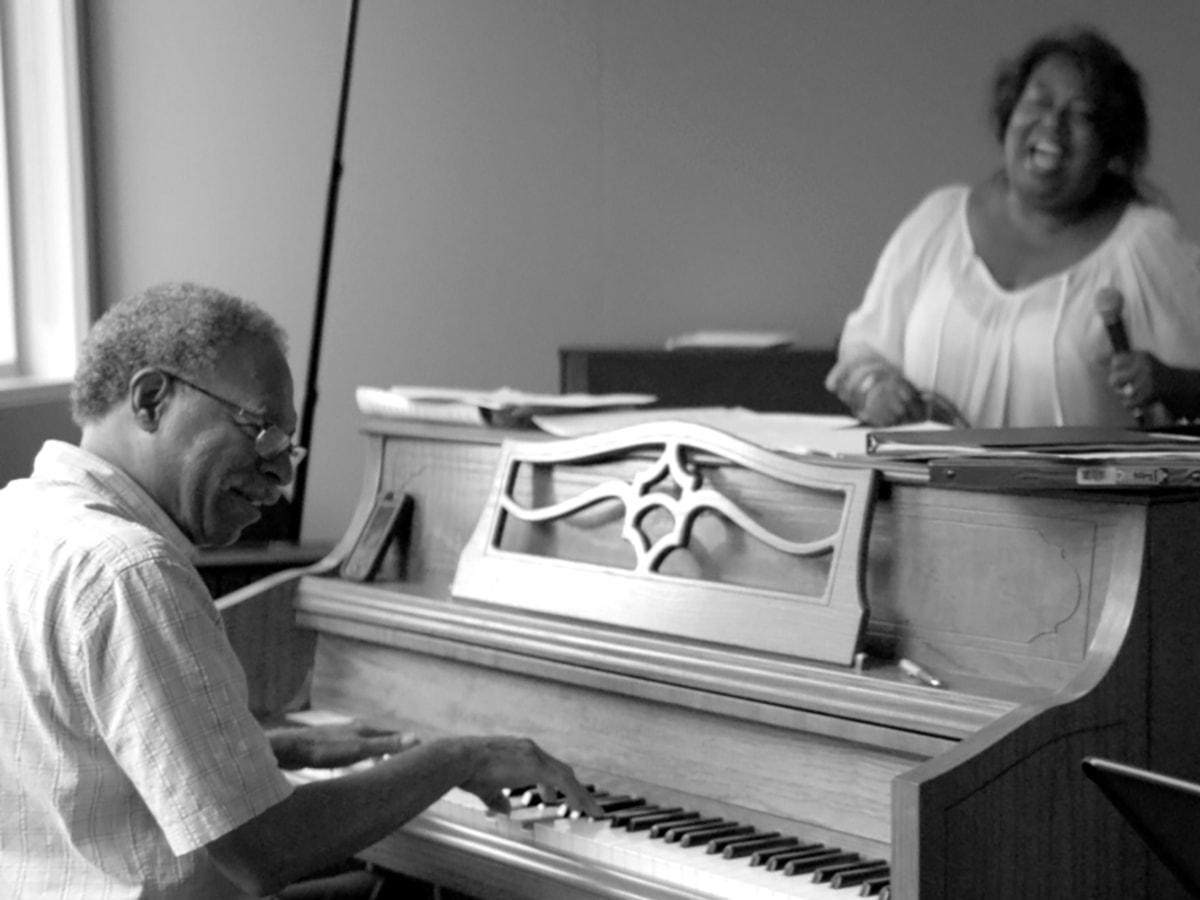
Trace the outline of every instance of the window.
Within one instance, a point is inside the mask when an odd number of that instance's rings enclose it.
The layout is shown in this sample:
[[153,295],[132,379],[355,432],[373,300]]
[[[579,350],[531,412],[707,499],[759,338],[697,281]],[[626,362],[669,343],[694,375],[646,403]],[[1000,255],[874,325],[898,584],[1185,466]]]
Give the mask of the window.
[[0,173],[0,389],[17,381],[68,381],[73,373],[77,347],[91,320],[90,252],[88,244],[79,6],[83,0],[0,0],[0,116],[7,155]]
[[[0,217],[0,378],[9,377],[17,374],[16,337],[16,314],[15,297],[12,276],[12,251],[11,216],[3,213]],[[3,42],[0,40],[0,135],[8,135],[7,106],[3,94],[3,60],[6,55],[3,50]],[[6,213],[11,209],[8,173],[8,165],[0,165],[0,209]]]

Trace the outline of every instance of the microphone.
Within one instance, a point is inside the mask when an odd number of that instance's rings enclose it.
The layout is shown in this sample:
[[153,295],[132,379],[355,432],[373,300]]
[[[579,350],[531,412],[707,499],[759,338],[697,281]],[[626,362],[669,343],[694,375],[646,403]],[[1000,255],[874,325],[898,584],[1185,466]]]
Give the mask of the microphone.
[[[1105,327],[1114,353],[1130,353],[1131,349],[1122,316],[1124,301],[1123,293],[1113,287],[1105,287],[1096,292],[1094,299],[1095,309]],[[1159,426],[1170,424],[1171,416],[1162,404],[1156,401],[1149,408],[1137,407],[1132,410],[1138,428],[1143,429],[1148,425]]]
[[1112,287],[1104,287],[1099,290],[1095,296],[1094,301],[1095,308],[1107,331],[1114,353],[1130,353],[1130,346],[1122,318],[1124,298],[1120,291]]

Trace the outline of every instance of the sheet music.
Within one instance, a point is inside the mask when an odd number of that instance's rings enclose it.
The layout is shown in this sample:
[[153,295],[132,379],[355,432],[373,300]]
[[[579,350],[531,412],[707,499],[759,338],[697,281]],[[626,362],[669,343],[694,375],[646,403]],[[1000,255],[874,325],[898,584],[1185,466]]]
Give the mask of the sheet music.
[[417,402],[403,394],[385,389],[360,386],[356,389],[356,401],[360,412],[364,415],[386,418],[398,418],[481,426],[487,425],[483,409],[479,405],[466,403],[459,400],[439,399]]
[[[867,436],[873,429],[860,423],[852,416],[821,414],[758,412],[740,407],[689,407],[629,410],[573,415],[534,416],[534,424],[548,433],[563,437],[571,437],[653,421],[673,420],[706,425],[737,436],[766,448],[801,455],[814,455],[841,458],[861,457],[867,455]],[[919,423],[907,427],[913,430],[944,429],[948,427],[937,423]]]

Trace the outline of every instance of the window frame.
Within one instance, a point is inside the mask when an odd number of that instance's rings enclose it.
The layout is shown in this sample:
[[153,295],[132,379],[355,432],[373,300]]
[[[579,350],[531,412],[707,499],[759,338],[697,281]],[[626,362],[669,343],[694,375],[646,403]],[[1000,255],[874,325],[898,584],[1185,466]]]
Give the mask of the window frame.
[[79,346],[93,318],[92,261],[81,28],[83,0],[0,0],[0,78],[3,82],[4,127],[8,197],[1,210],[8,212],[8,221],[0,225],[0,253],[7,251],[8,260],[0,260],[0,290],[6,289],[5,276],[10,280],[14,308],[16,363],[0,369],[0,391],[19,390],[48,383],[67,383],[73,377]]
[[[7,156],[6,150],[0,168],[0,318],[5,319],[7,334],[0,335],[0,379],[10,378],[18,374],[17,328],[18,316],[12,270],[12,223]],[[5,96],[4,62],[8,54],[0,38],[0,137],[8,135],[8,102]],[[0,31],[4,24],[0,19]]]

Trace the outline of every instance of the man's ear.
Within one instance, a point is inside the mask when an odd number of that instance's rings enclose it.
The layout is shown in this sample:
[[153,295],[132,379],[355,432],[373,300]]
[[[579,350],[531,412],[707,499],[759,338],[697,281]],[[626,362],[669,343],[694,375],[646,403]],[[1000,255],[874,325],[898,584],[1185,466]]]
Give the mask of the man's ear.
[[144,368],[136,372],[130,380],[129,395],[131,407],[136,420],[143,429],[151,432],[157,430],[166,399],[171,394],[172,380],[167,374],[157,368]]

